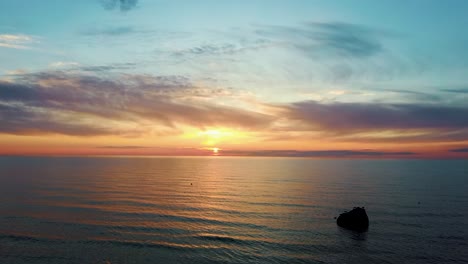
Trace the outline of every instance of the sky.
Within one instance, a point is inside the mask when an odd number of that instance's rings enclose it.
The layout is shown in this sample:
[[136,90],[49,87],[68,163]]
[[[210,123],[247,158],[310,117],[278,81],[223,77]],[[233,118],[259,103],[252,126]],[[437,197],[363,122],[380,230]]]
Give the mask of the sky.
[[468,2],[463,0],[434,1],[430,0],[379,1],[251,0],[228,1],[220,0],[59,0],[1,0],[0,5],[0,155],[178,155],[330,157],[337,158],[468,158],[468,15]]

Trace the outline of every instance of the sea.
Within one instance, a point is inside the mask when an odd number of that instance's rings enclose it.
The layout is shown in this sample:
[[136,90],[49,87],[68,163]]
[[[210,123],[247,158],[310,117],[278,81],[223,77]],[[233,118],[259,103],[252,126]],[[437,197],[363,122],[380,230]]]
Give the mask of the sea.
[[[261,157],[0,157],[0,264],[45,263],[84,264],[169,263],[443,263],[468,263],[468,160],[361,160]],[[365,207],[370,221],[368,232],[355,232],[337,226],[335,216],[356,206]]]

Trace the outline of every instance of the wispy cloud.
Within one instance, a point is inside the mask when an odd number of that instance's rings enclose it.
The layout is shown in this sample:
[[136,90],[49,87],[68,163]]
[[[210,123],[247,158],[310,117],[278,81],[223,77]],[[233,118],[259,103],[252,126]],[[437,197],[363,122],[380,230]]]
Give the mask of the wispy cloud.
[[284,107],[285,120],[290,123],[282,127],[283,133],[282,137],[291,140],[310,137],[319,137],[348,142],[393,142],[397,143],[412,142],[452,142],[468,140],[468,107],[418,103],[395,104],[389,103],[344,103],[340,102],[324,103],[313,101],[303,101],[290,104]]
[[[23,134],[36,134],[53,133],[84,136],[97,135],[109,135],[136,136],[146,134],[156,134],[179,133],[185,127],[204,129],[212,127],[225,127],[244,130],[255,131],[267,141],[303,139],[308,137],[314,139],[321,138],[359,142],[385,142],[398,140],[398,142],[418,142],[425,141],[440,142],[468,140],[468,107],[461,105],[455,106],[432,103],[358,103],[303,101],[281,104],[277,104],[255,101],[255,108],[245,108],[249,103],[239,96],[235,89],[199,86],[186,76],[164,76],[121,74],[111,73],[120,65],[86,66],[77,65],[70,71],[53,71],[33,73],[20,73],[11,76],[9,81],[0,81],[0,133]],[[342,94],[341,89],[332,93]],[[320,155],[312,151],[309,155]]]
[[[138,66],[137,63],[115,63],[103,65],[84,65],[77,62],[69,61],[58,61],[49,64],[49,67],[53,69],[50,70],[73,70],[77,72],[87,72],[96,74],[97,73],[109,73],[115,71],[121,71],[134,69]],[[27,73],[23,71],[24,72],[16,72],[16,75]]]
[[10,70],[5,72],[7,76],[8,75],[22,75],[27,73],[27,71],[23,69],[16,69],[14,70]]
[[49,67],[55,68],[70,67],[78,66],[79,64],[80,63],[69,61],[56,61],[58,62],[54,62],[50,64],[49,63]]
[[233,44],[225,44],[221,45],[211,44],[207,44],[195,47],[185,50],[175,52],[174,56],[175,55],[185,55],[189,54],[194,55],[219,55],[232,54],[236,53],[240,51],[240,48]]
[[115,70],[124,70],[133,69],[138,65],[135,63],[115,63],[113,64],[103,65],[83,66],[77,67],[77,70],[81,70],[82,71],[95,73],[100,72],[107,72]]
[[361,131],[391,129],[461,129],[468,128],[468,108],[464,107],[422,104],[398,104],[358,103],[338,103],[324,104],[314,101],[294,102],[289,108],[289,118],[300,120],[309,124],[313,127],[326,129],[333,131]]
[[369,92],[373,91],[375,92],[379,92],[390,93],[399,95],[407,101],[418,102],[418,101],[429,102],[436,102],[441,101],[444,99],[441,95],[412,90],[400,89],[390,89],[386,89],[370,90]]
[[37,42],[39,41],[35,38],[31,36],[22,34],[0,34],[0,47],[18,49],[30,49],[33,47],[29,46],[33,43]]
[[108,149],[145,149],[150,147],[142,146],[98,146],[95,148]]
[[284,157],[340,157],[344,158],[348,157],[358,157],[363,158],[363,157],[402,156],[409,156],[417,154],[413,152],[392,152],[369,150],[308,150],[304,151],[292,150],[268,150],[246,151],[227,150],[223,150],[223,155],[255,156],[261,156]]
[[76,119],[73,122],[67,121],[70,116],[63,115],[51,112],[43,108],[28,106],[23,104],[13,103],[8,104],[1,101],[0,106],[0,118],[1,122],[0,127],[0,133],[28,135],[54,133],[70,135],[85,136],[108,134],[112,133],[112,129],[99,125],[91,125]]
[[99,27],[86,30],[81,32],[82,35],[91,36],[121,36],[139,32],[139,30],[136,30],[134,27],[130,26],[109,26],[105,27]]
[[361,25],[338,22],[322,23],[316,23],[310,22],[297,27],[287,26],[261,26],[256,30],[257,34],[275,41],[279,41],[291,46],[308,54],[315,55],[322,53],[333,53],[340,56],[367,57],[374,55],[382,51],[383,47],[380,40],[382,37],[387,35],[385,32],[372,29]]
[[101,0],[101,2],[104,7],[105,8],[109,10],[118,9],[123,12],[128,11],[136,7],[138,2],[138,0]]
[[151,133],[153,129],[163,128],[177,130],[178,126],[182,125],[202,128],[212,126],[240,127],[246,129],[250,129],[268,126],[274,118],[268,115],[261,113],[219,104],[214,100],[198,99],[200,93],[204,93],[207,98],[228,95],[219,93],[219,89],[210,90],[193,85],[186,77],[175,76],[122,75],[114,78],[102,78],[91,75],[80,75],[61,72],[43,72],[17,76],[15,82],[0,82],[0,132],[18,134],[49,133],[56,133],[72,135],[87,135],[110,134],[128,135],[146,133]]
[[[175,51],[173,55],[180,56],[218,56],[226,56],[253,51],[264,51],[271,48],[275,49],[289,49],[289,51],[300,52],[310,58],[331,58],[335,59],[352,58],[366,58],[383,52],[384,48],[381,40],[391,35],[390,33],[374,29],[359,25],[340,22],[318,23],[309,22],[293,26],[263,25],[254,25],[253,28],[247,28],[239,29],[240,33],[238,32],[229,34],[229,40],[221,43],[216,41],[205,43],[201,43],[195,46]],[[351,75],[351,70],[344,65],[333,67],[337,75]]]
[[200,45],[190,48],[176,51],[172,55],[179,56],[189,55],[198,56],[212,56],[233,55],[241,53],[250,51],[263,50],[267,48],[274,47],[278,45],[277,43],[263,39],[253,39],[239,41],[241,40],[232,39],[232,43],[216,43],[204,44]]
[[449,89],[441,89],[441,91],[446,92],[453,93],[464,94],[468,94],[468,88],[453,88]]
[[468,153],[468,147],[464,148],[459,148],[449,150],[452,152],[461,153]]

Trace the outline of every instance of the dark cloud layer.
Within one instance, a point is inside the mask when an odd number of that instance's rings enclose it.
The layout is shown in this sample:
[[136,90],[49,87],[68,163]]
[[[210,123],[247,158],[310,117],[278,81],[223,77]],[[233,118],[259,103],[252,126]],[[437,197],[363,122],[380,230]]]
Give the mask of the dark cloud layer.
[[99,146],[95,148],[106,149],[146,149],[150,147],[142,146]]
[[[213,103],[207,99],[219,96],[219,89],[201,89],[192,85],[187,78],[179,76],[169,76],[123,75],[117,78],[102,78],[91,75],[74,75],[58,72],[46,72],[19,76],[15,83],[7,82],[0,82],[0,132],[19,134],[46,133],[56,133],[74,135],[117,134],[138,133],[149,124],[169,128],[176,130],[178,125],[188,125],[202,128],[210,126],[220,126],[241,127],[245,129],[264,127],[270,124],[273,118],[264,114]],[[118,126],[119,122],[131,123],[133,128]],[[198,100],[194,97],[206,99]]]
[[468,153],[468,147],[464,148],[459,148],[449,150],[452,152],[461,153]]
[[446,106],[427,104],[388,104],[366,103],[340,103],[324,104],[313,101],[302,101],[288,106],[288,111],[289,118],[301,121],[316,129],[321,129],[329,131],[343,132],[364,131],[411,129],[440,129],[451,130],[464,129],[468,128],[468,107]]
[[[377,103],[321,103],[314,101],[304,101],[281,105],[263,105],[275,114],[267,114],[244,109],[239,106],[220,104],[226,96],[232,99],[236,96],[231,89],[197,87],[185,76],[118,75],[106,74],[101,78],[84,70],[74,74],[57,71],[15,75],[15,80],[11,82],[0,81],[0,133],[21,134],[35,134],[52,133],[87,136],[94,135],[113,135],[134,136],[149,133],[160,135],[179,132],[182,125],[204,129],[210,127],[226,127],[260,131],[267,134],[268,138],[304,137],[310,132],[328,137],[354,141],[383,142],[396,139],[407,142],[430,141],[436,142],[468,140],[468,107],[433,104],[409,103],[405,104]],[[398,131],[387,137],[373,137],[366,132]],[[108,72],[109,68],[89,68],[96,73]],[[321,153],[310,152],[315,157]],[[353,153],[341,153],[349,156]]]
[[24,105],[12,105],[0,104],[0,133],[17,134],[31,135],[36,134],[54,133],[79,136],[91,136],[95,135],[108,134],[112,133],[112,130],[98,125],[86,125],[81,123],[77,120],[70,122],[70,120],[62,120],[54,115],[47,114],[36,108],[28,107]]
[[223,155],[231,155],[254,156],[291,157],[369,157],[392,156],[409,156],[414,155],[417,153],[409,152],[388,152],[368,150],[325,150],[315,151],[281,150],[270,150],[248,151],[243,151],[223,150]]

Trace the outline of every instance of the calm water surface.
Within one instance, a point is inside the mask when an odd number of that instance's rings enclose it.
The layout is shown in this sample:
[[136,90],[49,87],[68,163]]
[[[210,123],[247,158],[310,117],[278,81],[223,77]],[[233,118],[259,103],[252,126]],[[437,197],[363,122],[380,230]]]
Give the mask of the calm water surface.
[[[49,158],[0,157],[0,264],[41,263],[314,263],[468,263],[468,161],[458,160],[437,161],[397,160],[372,161],[368,160],[325,160],[273,158]],[[365,233],[355,233],[337,227],[334,217],[354,206],[366,206],[370,220],[370,230]]]

